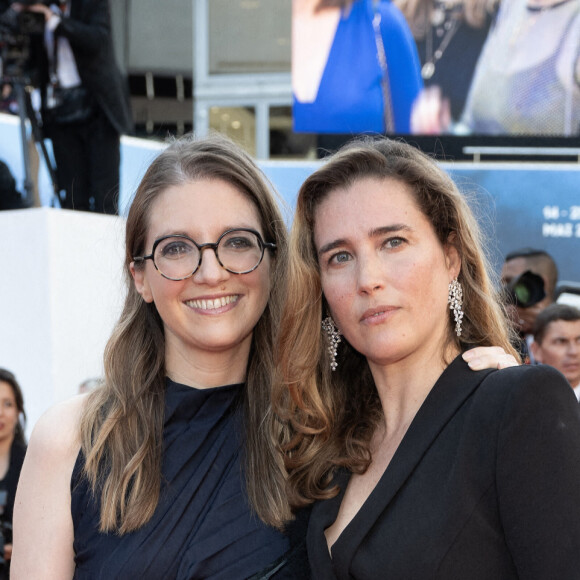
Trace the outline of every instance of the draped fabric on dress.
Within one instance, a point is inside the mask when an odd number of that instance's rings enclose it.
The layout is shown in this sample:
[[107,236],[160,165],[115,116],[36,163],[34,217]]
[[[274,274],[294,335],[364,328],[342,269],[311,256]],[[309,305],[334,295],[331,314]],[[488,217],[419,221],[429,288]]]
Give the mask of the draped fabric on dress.
[[[353,3],[347,16],[344,10],[338,25],[316,98],[312,103],[299,102],[294,96],[293,109],[294,132],[333,133],[385,133],[383,89],[382,84],[383,72],[377,58],[377,48],[372,21],[374,13],[372,0],[361,0]],[[402,13],[391,2],[382,2],[377,7],[381,14],[381,32],[387,60],[388,75],[396,133],[409,133],[412,104],[422,87],[419,62],[414,40]]]
[[237,404],[243,385],[233,385],[200,390],[168,381],[166,393],[166,414],[164,428],[163,477],[160,501],[152,519],[138,531],[122,536],[98,532],[99,501],[93,497],[82,473],[83,457],[81,452],[74,469],[72,480],[72,514],[74,526],[75,579],[138,578],[142,580],[211,578],[216,579],[246,578],[266,568],[288,550],[288,539],[276,530],[263,524],[250,509],[245,491],[241,443],[242,423]]

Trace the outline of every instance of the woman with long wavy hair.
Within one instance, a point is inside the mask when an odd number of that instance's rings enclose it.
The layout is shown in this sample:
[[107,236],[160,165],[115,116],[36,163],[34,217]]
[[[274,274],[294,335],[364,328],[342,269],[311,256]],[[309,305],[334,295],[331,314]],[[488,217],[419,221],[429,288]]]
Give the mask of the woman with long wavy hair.
[[286,506],[281,459],[265,432],[270,414],[270,390],[273,360],[273,336],[278,322],[287,261],[286,225],[266,180],[250,157],[228,139],[215,136],[198,141],[189,137],[174,142],[151,163],[130,206],[126,227],[125,271],[127,294],[123,312],[106,348],[104,385],[49,410],[35,426],[17,497],[13,578],[140,578],[144,579],[247,578],[262,573],[269,578],[298,578],[307,560],[290,551],[289,535],[267,524],[287,520],[290,512],[279,513],[278,506]]
[[281,379],[274,391],[274,408],[283,424],[281,444],[288,473],[289,498],[295,508],[313,504],[306,544],[315,579],[369,578],[458,580],[574,578],[578,575],[580,528],[580,415],[574,394],[562,375],[548,366],[528,366],[471,372],[461,355],[472,346],[498,345],[513,354],[508,323],[492,285],[477,221],[451,179],[430,158],[409,145],[386,139],[360,141],[345,147],[303,182],[290,237],[290,271],[288,297],[281,324],[279,356]]

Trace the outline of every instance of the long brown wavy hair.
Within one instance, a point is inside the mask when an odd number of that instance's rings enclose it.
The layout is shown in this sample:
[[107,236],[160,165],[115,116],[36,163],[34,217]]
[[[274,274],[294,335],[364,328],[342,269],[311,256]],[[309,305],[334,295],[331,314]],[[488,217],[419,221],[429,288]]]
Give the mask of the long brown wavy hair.
[[280,443],[288,473],[288,496],[293,507],[303,506],[315,500],[331,497],[338,491],[329,485],[336,468],[342,466],[355,473],[363,473],[371,462],[370,439],[382,416],[382,409],[367,360],[343,339],[338,352],[339,370],[331,374],[327,343],[321,332],[321,319],[327,315],[313,233],[318,205],[336,189],[347,187],[361,178],[394,179],[409,186],[419,208],[429,220],[442,244],[452,240],[461,258],[459,280],[463,287],[464,313],[461,340],[454,334],[450,310],[448,344],[464,350],[470,346],[500,346],[517,357],[510,341],[511,331],[490,276],[478,224],[466,201],[450,178],[433,160],[410,145],[385,138],[366,138],[347,145],[305,181],[300,190],[290,238],[290,259],[287,297],[281,323],[277,360],[279,376],[273,390],[273,406],[280,423]]
[[279,207],[266,179],[250,157],[225,137],[214,135],[199,141],[189,136],[175,141],[152,162],[138,188],[129,210],[126,226],[125,273],[127,293],[122,314],[106,347],[104,358],[105,376],[104,384],[89,395],[81,422],[82,451],[85,458],[84,473],[100,501],[100,531],[124,534],[143,526],[152,516],[158,503],[161,483],[162,436],[164,419],[165,365],[165,340],[163,323],[154,304],[147,304],[135,289],[129,268],[134,256],[144,255],[152,204],[167,188],[201,179],[218,179],[229,183],[246,196],[257,208],[266,242],[274,242],[278,246],[271,262],[271,292],[269,301],[253,333],[243,404],[245,419],[245,446],[247,487],[249,498],[259,516],[268,523],[281,521],[286,516],[278,510],[285,504],[282,460],[271,439],[267,427],[271,413],[270,391],[273,368],[273,343],[282,305],[287,258],[287,230]]

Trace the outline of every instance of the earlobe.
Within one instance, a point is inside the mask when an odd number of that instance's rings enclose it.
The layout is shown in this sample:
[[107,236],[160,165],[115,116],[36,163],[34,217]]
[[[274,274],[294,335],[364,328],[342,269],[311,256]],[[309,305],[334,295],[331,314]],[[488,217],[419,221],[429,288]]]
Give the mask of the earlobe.
[[141,295],[145,302],[149,303],[153,303],[153,297],[148,283],[145,276],[145,268],[136,269],[134,262],[131,262],[129,266],[136,290]]

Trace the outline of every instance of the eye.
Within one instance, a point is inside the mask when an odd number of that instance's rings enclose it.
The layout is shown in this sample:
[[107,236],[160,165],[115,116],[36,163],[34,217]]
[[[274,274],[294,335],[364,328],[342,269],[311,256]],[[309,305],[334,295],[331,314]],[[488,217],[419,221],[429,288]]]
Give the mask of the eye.
[[345,251],[341,251],[331,255],[328,260],[328,264],[332,266],[333,265],[341,265],[346,263],[352,260],[352,256],[349,252]]
[[253,234],[249,232],[246,233],[242,232],[237,232],[220,240],[220,247],[233,251],[244,251],[250,249],[255,249],[259,247],[258,238]]
[[191,242],[185,239],[174,238],[172,239],[168,239],[163,242],[157,250],[160,256],[167,259],[178,259],[188,255],[197,248]]
[[392,237],[385,240],[384,240],[382,246],[388,249],[395,249],[400,247],[407,242],[406,241],[405,239],[401,237]]

